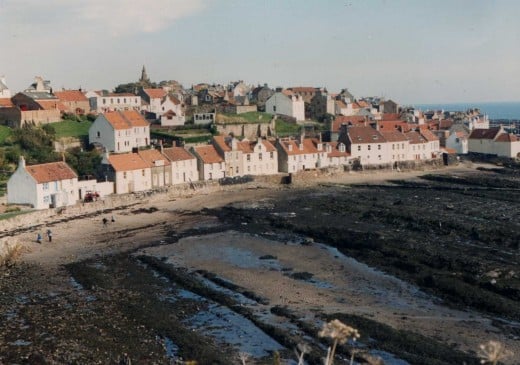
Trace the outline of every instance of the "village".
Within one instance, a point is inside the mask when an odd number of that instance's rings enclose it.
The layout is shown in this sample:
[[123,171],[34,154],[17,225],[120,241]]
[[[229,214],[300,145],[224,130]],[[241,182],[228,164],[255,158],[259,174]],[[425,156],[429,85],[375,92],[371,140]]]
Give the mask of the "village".
[[[520,152],[520,139],[501,126],[490,127],[490,120],[476,108],[462,112],[448,111],[423,111],[400,105],[392,100],[379,97],[356,98],[346,89],[331,94],[323,87],[281,87],[255,86],[239,81],[225,85],[197,84],[186,90],[176,81],[151,82],[143,65],[139,81],[120,85],[113,91],[56,90],[40,76],[25,90],[12,95],[4,76],[0,80],[0,124],[10,129],[51,125],[71,116],[87,116],[91,122],[88,132],[88,143],[70,139],[55,146],[63,155],[60,161],[27,165],[23,152],[7,182],[7,204],[25,205],[37,209],[57,208],[94,200],[108,195],[134,193],[205,181],[218,181],[223,184],[235,183],[261,176],[290,176],[305,171],[350,171],[370,169],[385,169],[399,171],[403,167],[414,168],[426,163],[453,164],[461,156],[470,153],[516,158]],[[67,148],[78,145],[83,149],[94,149],[102,155],[101,163],[96,170],[96,176],[82,176],[67,163],[63,153]],[[211,133],[182,139],[167,132],[189,129]]]

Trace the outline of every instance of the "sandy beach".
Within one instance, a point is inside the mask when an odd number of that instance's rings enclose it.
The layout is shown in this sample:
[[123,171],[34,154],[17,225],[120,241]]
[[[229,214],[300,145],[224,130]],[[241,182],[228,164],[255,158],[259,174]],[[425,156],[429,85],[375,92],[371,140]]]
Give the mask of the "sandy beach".
[[[64,265],[84,260],[127,251],[162,258],[169,264],[192,271],[205,270],[266,298],[269,305],[254,309],[261,312],[273,306],[287,306],[301,317],[313,320],[315,312],[327,314],[344,312],[365,316],[398,329],[410,329],[469,353],[475,353],[483,339],[498,339],[517,355],[507,364],[519,363],[520,341],[502,335],[489,317],[470,310],[461,311],[442,305],[439,300],[420,291],[412,285],[367,266],[317,242],[304,246],[298,243],[285,242],[232,229],[208,234],[191,234],[174,243],[168,243],[168,231],[182,232],[220,226],[216,216],[198,214],[205,209],[217,209],[233,203],[269,202],[281,193],[289,194],[296,189],[302,189],[322,183],[382,183],[389,179],[411,179],[431,171],[362,173],[322,178],[289,187],[285,186],[254,183],[204,195],[195,194],[188,198],[171,198],[167,196],[137,202],[127,208],[81,219],[71,219],[65,222],[58,222],[50,216],[45,226],[53,232],[53,242],[35,243],[36,231],[28,230],[7,238],[11,242],[16,241],[24,247],[19,262],[40,267],[49,279],[33,285],[46,285],[60,291],[72,291],[68,275],[63,269]],[[314,282],[295,280],[285,274],[284,268],[290,268],[294,272],[312,273]],[[461,166],[437,171],[442,173],[474,171],[475,166]],[[257,259],[269,254],[276,258],[275,262]],[[108,225],[103,224],[102,217],[109,219]],[[248,223],[236,221],[237,226]],[[4,284],[10,277],[3,277]]]

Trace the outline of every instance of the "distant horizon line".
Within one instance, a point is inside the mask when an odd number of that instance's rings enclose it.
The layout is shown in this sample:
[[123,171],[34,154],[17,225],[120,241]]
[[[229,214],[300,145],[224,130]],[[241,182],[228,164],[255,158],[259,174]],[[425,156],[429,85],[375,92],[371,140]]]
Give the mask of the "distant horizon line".
[[412,106],[419,105],[424,106],[433,105],[431,106],[438,105],[447,105],[476,104],[509,104],[520,103],[520,100],[514,101],[509,100],[511,101],[471,101],[455,102],[451,101],[447,102],[424,102],[404,103],[400,104],[404,106],[410,105]]

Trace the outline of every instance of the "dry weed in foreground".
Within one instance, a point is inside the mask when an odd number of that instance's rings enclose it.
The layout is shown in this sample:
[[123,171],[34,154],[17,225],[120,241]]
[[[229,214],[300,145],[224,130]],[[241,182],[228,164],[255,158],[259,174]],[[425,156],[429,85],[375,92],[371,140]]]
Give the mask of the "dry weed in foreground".
[[239,359],[240,360],[242,365],[246,365],[246,363],[250,356],[248,353],[244,352],[240,352],[238,355]]
[[500,342],[491,340],[488,343],[480,345],[479,355],[482,364],[490,364],[494,365],[498,364],[501,360],[505,360],[513,355],[512,351],[506,349],[504,345]]
[[311,350],[310,346],[304,343],[301,343],[297,345],[297,349],[295,349],[295,352],[298,359],[298,365],[304,365],[304,356],[305,354],[310,352]]
[[[343,323],[336,319],[325,324],[322,328],[318,335],[321,337],[330,337],[333,341],[333,345],[328,350],[324,365],[332,365],[334,358],[337,344],[344,344],[350,339],[355,342],[360,336],[358,330]],[[354,356],[354,352],[353,350],[350,362],[351,365],[353,364]]]
[[13,265],[17,258],[21,255],[22,251],[22,245],[17,242],[9,244],[8,242],[4,242],[3,246],[0,250],[0,267]]

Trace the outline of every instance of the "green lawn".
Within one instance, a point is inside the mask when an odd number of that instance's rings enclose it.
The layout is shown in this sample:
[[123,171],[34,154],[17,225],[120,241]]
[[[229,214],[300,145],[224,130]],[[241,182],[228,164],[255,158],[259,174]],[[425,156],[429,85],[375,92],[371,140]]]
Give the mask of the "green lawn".
[[0,145],[3,145],[5,142],[6,138],[10,135],[12,131],[11,128],[10,128],[6,126],[0,125]]
[[293,134],[299,134],[301,130],[301,126],[295,123],[290,123],[278,118],[276,121],[275,130],[276,128],[276,133],[281,136]]
[[88,131],[93,122],[87,121],[80,121],[82,122],[66,120],[61,122],[53,123],[52,126],[56,132],[56,138],[69,137],[84,137],[88,136]]

